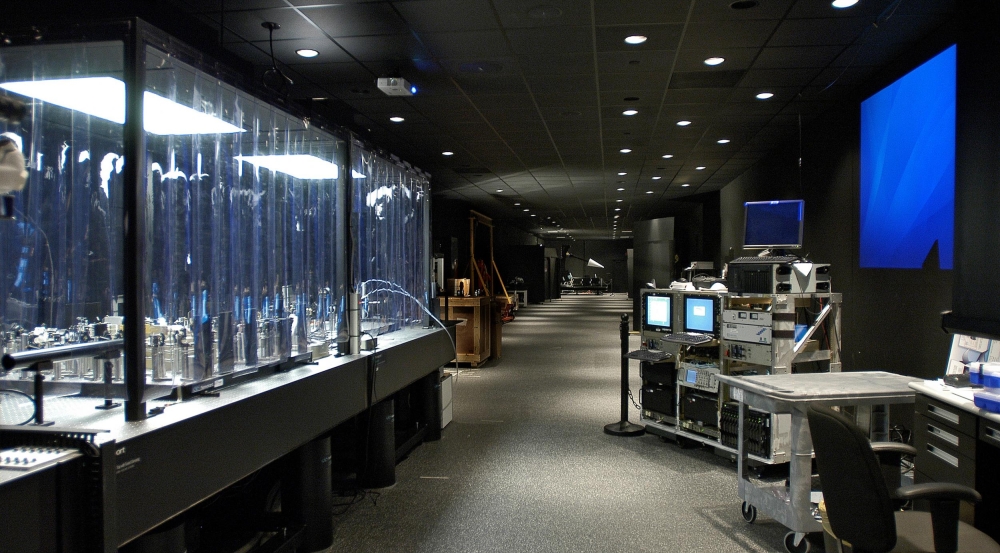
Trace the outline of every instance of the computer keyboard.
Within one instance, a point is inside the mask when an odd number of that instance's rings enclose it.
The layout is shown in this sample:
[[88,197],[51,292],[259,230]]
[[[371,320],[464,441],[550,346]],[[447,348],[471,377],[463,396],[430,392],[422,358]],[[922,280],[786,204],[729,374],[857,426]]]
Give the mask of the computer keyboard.
[[715,339],[711,336],[706,334],[687,332],[689,333],[676,333],[664,335],[663,340],[665,341],[682,344],[684,345],[695,346],[707,343]]
[[791,263],[803,261],[799,256],[791,255],[784,255],[780,256],[750,256],[735,258],[729,263]]
[[672,354],[663,351],[644,349],[637,350],[626,353],[625,357],[642,361],[656,363],[671,358]]

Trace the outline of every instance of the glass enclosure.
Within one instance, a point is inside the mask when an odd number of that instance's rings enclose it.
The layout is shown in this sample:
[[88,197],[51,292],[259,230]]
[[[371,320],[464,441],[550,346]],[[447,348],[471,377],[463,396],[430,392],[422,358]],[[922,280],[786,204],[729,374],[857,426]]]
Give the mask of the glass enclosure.
[[361,331],[374,335],[425,323],[425,309],[428,304],[429,284],[429,182],[426,176],[404,165],[376,155],[355,141],[351,150],[353,270],[352,281],[361,301]]
[[[122,42],[0,47],[0,95],[27,102],[30,114],[19,125],[0,124],[0,130],[21,143],[30,175],[25,189],[15,194],[15,219],[0,220],[0,275],[4,296],[0,306],[5,353],[121,337],[123,319],[122,281],[140,267],[145,275],[146,385],[174,387],[233,373],[253,371],[312,353],[327,354],[332,343],[348,339],[344,312],[347,142],[230,86],[163,51],[147,46],[145,51],[144,136],[145,260],[123,259],[123,126],[125,110],[124,49]],[[59,361],[46,379],[51,383],[107,383],[96,359]],[[116,384],[124,377],[119,359],[110,378]],[[8,381],[28,378],[21,370],[6,374]]]

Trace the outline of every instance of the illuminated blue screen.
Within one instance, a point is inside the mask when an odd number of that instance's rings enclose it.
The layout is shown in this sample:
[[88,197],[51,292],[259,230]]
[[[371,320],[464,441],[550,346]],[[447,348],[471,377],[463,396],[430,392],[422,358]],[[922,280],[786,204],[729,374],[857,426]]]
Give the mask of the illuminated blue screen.
[[936,242],[941,269],[951,269],[953,263],[956,76],[956,46],[952,46],[862,103],[861,115],[860,266],[864,268],[921,268]]
[[684,298],[685,310],[685,331],[692,332],[714,333],[714,300],[711,298],[700,298],[687,296]]

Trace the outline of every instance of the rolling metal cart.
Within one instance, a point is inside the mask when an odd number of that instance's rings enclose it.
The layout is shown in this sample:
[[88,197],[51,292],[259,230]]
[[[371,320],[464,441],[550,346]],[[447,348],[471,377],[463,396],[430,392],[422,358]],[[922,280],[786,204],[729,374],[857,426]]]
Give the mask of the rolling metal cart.
[[[807,410],[810,405],[843,406],[852,405],[884,405],[914,402],[915,393],[908,385],[921,379],[883,372],[844,372],[745,376],[717,375],[719,381],[729,384],[732,398],[740,403],[739,417],[738,494],[743,501],[742,512],[744,519],[752,524],[758,511],[773,518],[791,530],[784,538],[785,548],[791,553],[806,553],[811,549],[805,537],[807,533],[822,532],[822,525],[813,515],[811,497],[812,462],[812,442],[807,419]],[[776,413],[789,413],[791,417],[789,477],[786,484],[758,484],[750,480],[747,447],[748,439],[743,426],[751,408]]]

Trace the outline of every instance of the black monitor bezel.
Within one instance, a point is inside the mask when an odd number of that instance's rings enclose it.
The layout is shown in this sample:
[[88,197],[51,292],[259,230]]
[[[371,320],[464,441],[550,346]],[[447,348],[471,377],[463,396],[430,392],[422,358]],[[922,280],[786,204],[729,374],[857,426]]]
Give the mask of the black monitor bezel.
[[[641,320],[641,324],[642,330],[646,332],[663,333],[672,333],[673,325],[675,318],[674,294],[667,292],[648,292],[643,294]],[[666,327],[650,325],[647,322],[648,318],[647,314],[648,310],[648,298],[652,296],[655,297],[665,297],[669,299],[670,303],[670,324]]]
[[[800,199],[794,199],[790,200],[757,201],[744,203],[744,218],[743,249],[748,250],[789,249],[801,249],[803,240],[804,228],[804,200]],[[800,214],[797,244],[747,244],[747,231],[751,205],[777,204],[775,203],[783,203],[787,204],[794,203],[798,204],[800,209]]]
[[[685,294],[682,301],[683,313],[683,323],[681,325],[685,332],[707,334],[709,334],[718,339],[721,330],[719,313],[720,305],[720,297],[716,295],[702,294]],[[689,299],[707,299],[712,301],[713,307],[713,312],[712,316],[713,324],[713,329],[711,333],[700,329],[693,329],[688,326],[688,303]]]

